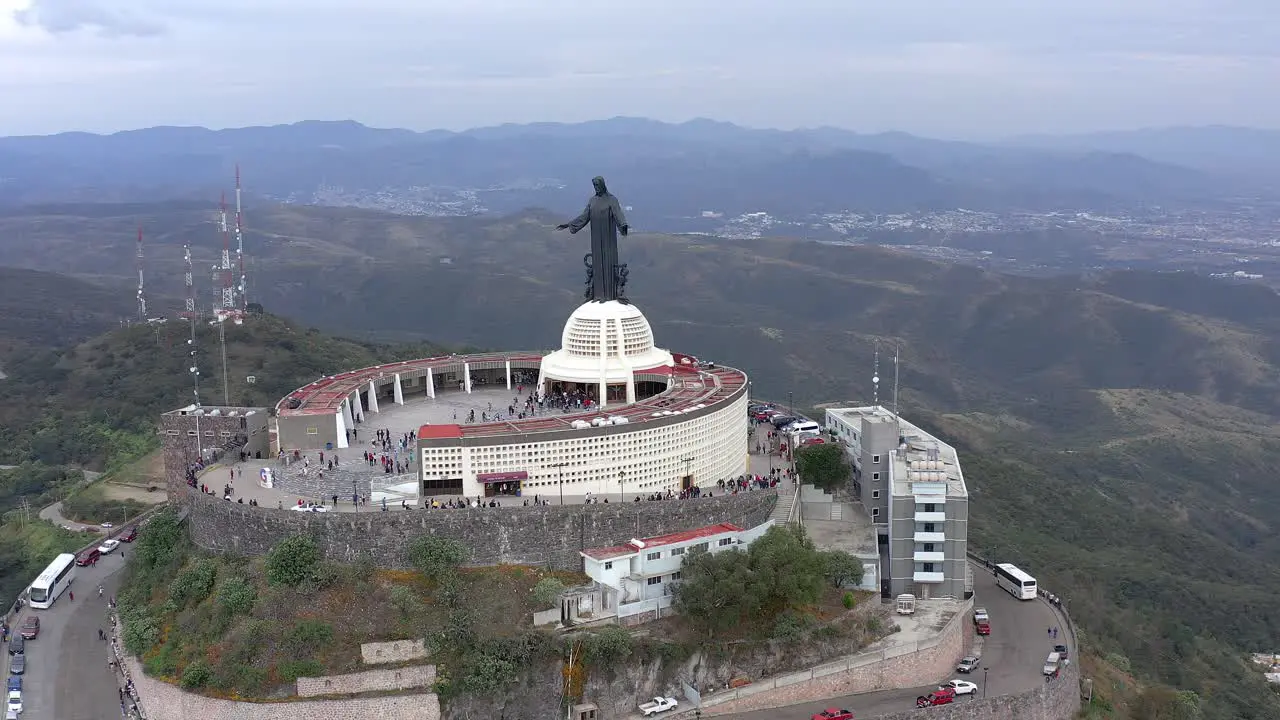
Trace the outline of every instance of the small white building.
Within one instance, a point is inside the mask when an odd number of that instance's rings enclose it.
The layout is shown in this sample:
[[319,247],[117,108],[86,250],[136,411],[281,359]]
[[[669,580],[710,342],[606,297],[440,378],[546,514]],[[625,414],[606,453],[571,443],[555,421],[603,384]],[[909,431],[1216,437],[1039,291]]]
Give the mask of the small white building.
[[769,520],[751,529],[744,529],[730,523],[722,523],[692,530],[642,539],[633,539],[624,545],[586,550],[580,553],[584,559],[584,572],[604,589],[603,606],[607,611],[615,610],[619,623],[625,625],[639,624],[662,617],[673,602],[672,584],[681,580],[681,566],[686,555],[697,547],[713,553],[735,547],[744,549],[772,527],[773,521]]

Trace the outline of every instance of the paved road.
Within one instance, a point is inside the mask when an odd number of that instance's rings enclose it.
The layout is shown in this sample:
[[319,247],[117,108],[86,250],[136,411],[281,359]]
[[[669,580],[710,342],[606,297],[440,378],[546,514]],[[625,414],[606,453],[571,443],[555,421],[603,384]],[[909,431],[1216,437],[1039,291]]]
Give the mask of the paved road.
[[[974,565],[975,606],[986,606],[991,616],[992,635],[985,639],[981,653],[986,669],[987,694],[994,695],[1022,692],[1044,682],[1041,670],[1045,658],[1055,643],[1069,644],[1062,629],[1056,642],[1048,636],[1048,629],[1061,623],[1055,611],[1041,600],[1019,601],[997,586],[991,573],[979,565]],[[868,693],[821,700],[777,709],[717,716],[729,720],[808,720],[813,714],[832,706],[849,709],[861,720],[868,720],[884,714],[913,709],[915,698],[937,687],[931,684],[925,687]],[[985,673],[975,672],[968,679],[958,673],[952,677],[967,679],[979,685],[980,696]]]
[[[102,531],[98,525],[89,525],[68,520],[62,514],[62,502],[60,501],[42,509],[39,514],[40,518],[56,525],[76,531],[84,531],[88,529]],[[84,480],[80,487],[87,486],[98,479],[103,473],[93,471],[83,470]]]
[[[71,587],[76,596],[72,601],[67,591],[47,611],[24,608],[15,625],[19,627],[28,614],[37,613],[42,620],[40,636],[26,645],[27,664],[24,679],[24,705],[23,720],[119,720],[121,716],[116,673],[107,666],[108,643],[98,639],[97,630],[110,628],[105,600],[115,594],[124,560],[118,551],[101,559],[96,567],[76,568],[76,577]],[[105,585],[105,597],[99,600],[96,590],[99,582]],[[9,657],[5,652],[3,662],[7,677]]]

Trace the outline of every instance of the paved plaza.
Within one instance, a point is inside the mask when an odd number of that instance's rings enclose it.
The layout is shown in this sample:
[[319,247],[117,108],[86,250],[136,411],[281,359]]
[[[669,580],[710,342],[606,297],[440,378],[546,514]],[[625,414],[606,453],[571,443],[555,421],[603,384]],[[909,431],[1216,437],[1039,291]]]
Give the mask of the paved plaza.
[[[299,462],[284,467],[276,458],[217,464],[201,474],[199,481],[220,495],[224,485],[232,485],[232,502],[254,500],[263,507],[295,507],[300,503],[323,502],[332,512],[382,512],[384,498],[387,511],[416,510],[418,501],[413,442],[397,456],[409,472],[399,475],[385,473],[380,463],[370,465],[361,460],[364,452],[384,453],[373,445],[377,430],[388,430],[394,444],[406,433],[427,424],[462,424],[473,409],[478,419],[484,414],[496,412],[506,415],[509,406],[522,404],[528,396],[529,387],[521,394],[514,385],[512,390],[490,388],[476,389],[470,394],[458,391],[438,392],[436,398],[408,397],[404,406],[380,402],[380,412],[367,411],[350,448],[326,452],[323,478],[319,477],[320,451],[312,450],[303,454],[311,460],[308,475],[303,477]],[[790,467],[785,459],[775,453],[756,454],[757,439],[764,443],[767,426],[762,426],[750,442],[751,457],[748,472],[768,476],[771,467]],[[599,501],[634,502],[635,493],[596,495]],[[259,481],[262,468],[268,468],[276,475],[275,488],[263,488]],[[494,498],[502,506],[523,505],[527,497],[505,497]],[[585,496],[564,494],[563,504],[583,504]],[[369,498],[368,504],[358,507],[352,504],[353,494]],[[560,493],[537,497],[560,505]],[[333,471],[326,468],[331,455],[337,457],[338,465]],[[442,503],[462,496],[436,496]],[[543,413],[567,414],[557,408]],[[333,506],[333,495],[339,495],[338,505]]]

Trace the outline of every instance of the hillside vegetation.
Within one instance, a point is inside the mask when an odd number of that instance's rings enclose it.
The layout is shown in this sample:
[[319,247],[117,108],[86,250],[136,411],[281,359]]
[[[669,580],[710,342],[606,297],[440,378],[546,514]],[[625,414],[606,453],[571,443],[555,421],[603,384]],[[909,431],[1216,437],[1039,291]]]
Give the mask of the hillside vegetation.
[[[1198,693],[1206,720],[1280,719],[1280,702],[1242,658],[1245,651],[1272,651],[1280,620],[1271,598],[1280,596],[1279,515],[1268,491],[1280,451],[1274,431],[1280,412],[1280,298],[1270,290],[1186,275],[1132,272],[1050,279],[1008,277],[883,251],[776,239],[739,240],[635,234],[622,241],[632,299],[648,316],[660,345],[746,368],[756,395],[777,398],[793,392],[797,404],[868,401],[876,343],[886,381],[894,344],[899,347],[902,413],[955,442],[962,454],[973,499],[971,538],[985,553],[1024,565],[1050,589],[1067,597],[1092,652],[1128,668],[1139,682],[1171,685]],[[564,317],[578,304],[585,239],[549,229],[561,216],[542,213],[487,219],[436,219],[281,206],[255,212],[249,239],[258,254],[256,299],[273,311],[331,331],[367,337],[435,340],[456,345],[537,349],[557,344]],[[12,457],[107,460],[112,449],[149,433],[156,414],[191,398],[181,322],[160,327],[124,329],[65,353],[31,354],[11,370],[34,384],[0,383],[4,451]],[[228,330],[232,402],[268,402],[318,374],[421,352],[340,341],[277,318]],[[205,212],[179,206],[153,206],[158,262],[176,258],[181,242],[208,234]],[[130,237],[124,212],[61,209],[62,235],[92,226],[96,237]],[[200,326],[204,402],[222,395],[212,329]],[[21,423],[30,407],[38,408],[37,424]],[[39,224],[10,215],[1,224]],[[62,239],[43,236],[51,254]],[[99,272],[113,271],[106,254]]]

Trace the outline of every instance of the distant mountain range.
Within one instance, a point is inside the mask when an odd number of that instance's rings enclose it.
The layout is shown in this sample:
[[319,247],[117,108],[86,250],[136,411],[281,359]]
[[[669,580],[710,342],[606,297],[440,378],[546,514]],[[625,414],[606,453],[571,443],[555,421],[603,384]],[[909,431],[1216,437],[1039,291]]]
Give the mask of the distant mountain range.
[[317,122],[213,131],[202,128],[160,127],[101,136],[84,133],[0,138],[0,204],[211,198],[229,185],[235,162],[244,164],[248,191],[274,199],[312,204],[321,188],[340,188],[345,196],[409,193],[411,188],[463,193],[475,200],[471,208],[501,213],[535,205],[567,212],[583,203],[592,176],[602,173],[644,226],[666,230],[704,211],[733,215],[761,210],[792,219],[825,212],[885,213],[950,208],[1013,210],[1125,209],[1154,204],[1204,205],[1258,192],[1259,171],[1280,155],[1280,132],[1219,128],[1193,128],[1068,138],[1028,138],[992,145],[936,140],[899,133],[861,134],[835,128],[788,131],[752,129],[706,119],[676,124],[624,117],[578,124],[505,125],[458,132],[370,128],[355,122]]

